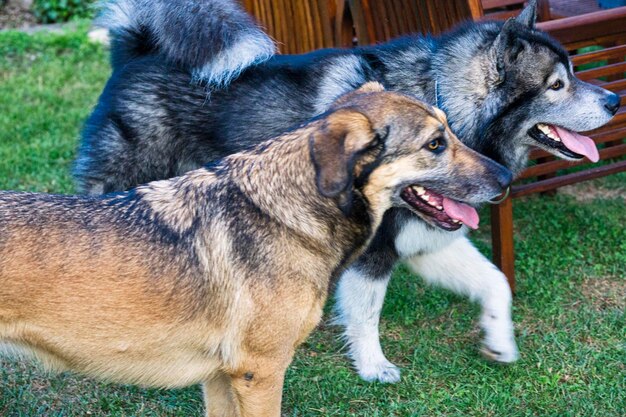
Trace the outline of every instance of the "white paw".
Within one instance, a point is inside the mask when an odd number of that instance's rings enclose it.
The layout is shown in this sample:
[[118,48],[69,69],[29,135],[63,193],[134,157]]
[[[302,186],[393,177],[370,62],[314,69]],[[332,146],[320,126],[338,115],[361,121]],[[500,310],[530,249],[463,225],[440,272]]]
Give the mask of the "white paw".
[[494,342],[485,340],[481,349],[481,352],[483,356],[490,360],[501,363],[512,363],[519,359],[519,353],[515,341],[511,339],[510,340]]
[[400,382],[400,369],[389,361],[385,359],[379,362],[359,366],[357,363],[357,370],[360,377],[368,382],[395,383]]
[[481,326],[485,332],[485,336],[482,345],[481,352],[486,358],[499,363],[510,363],[516,361],[519,357],[518,349],[515,340],[512,320],[511,322],[508,307],[495,310],[494,308],[490,314],[484,314],[481,318]]

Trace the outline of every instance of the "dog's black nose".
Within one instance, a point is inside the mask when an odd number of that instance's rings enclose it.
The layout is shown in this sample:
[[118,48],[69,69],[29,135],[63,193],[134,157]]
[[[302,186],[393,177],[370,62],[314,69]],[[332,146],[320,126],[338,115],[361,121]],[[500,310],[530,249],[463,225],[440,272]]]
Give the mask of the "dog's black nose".
[[606,100],[605,107],[612,115],[616,114],[620,106],[620,96],[614,93],[612,93],[607,96]]
[[[509,187],[513,180],[513,174],[509,169],[502,165],[494,161],[489,159],[487,167],[488,172],[498,185],[500,189],[499,191],[504,191]],[[493,183],[491,184],[494,186],[497,184]]]
[[487,159],[488,163],[487,168],[490,175],[494,178],[501,189],[504,190],[510,186],[513,180],[513,175],[511,171],[507,168],[499,163],[494,161],[490,159]]
[[501,165],[498,164],[498,169],[496,175],[496,176],[498,183],[503,190],[509,187],[511,184],[513,180],[513,175],[511,171],[505,167]]

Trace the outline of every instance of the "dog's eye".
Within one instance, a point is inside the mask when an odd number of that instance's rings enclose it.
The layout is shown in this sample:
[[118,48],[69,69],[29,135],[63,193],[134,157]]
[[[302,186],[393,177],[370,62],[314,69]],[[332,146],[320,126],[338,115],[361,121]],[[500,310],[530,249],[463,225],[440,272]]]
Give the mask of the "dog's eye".
[[562,81],[559,79],[557,79],[550,87],[551,90],[560,90],[564,86]]
[[436,154],[438,154],[444,151],[446,147],[445,141],[440,138],[438,138],[431,141],[427,144],[427,148],[432,152]]

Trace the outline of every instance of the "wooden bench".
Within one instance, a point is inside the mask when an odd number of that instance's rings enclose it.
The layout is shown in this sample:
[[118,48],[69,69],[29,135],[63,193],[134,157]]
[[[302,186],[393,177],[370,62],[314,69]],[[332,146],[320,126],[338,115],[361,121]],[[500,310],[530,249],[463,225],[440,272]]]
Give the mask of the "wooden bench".
[[[527,2],[526,0],[481,0],[484,16],[489,19],[497,19],[504,20],[518,15]],[[537,6],[537,15],[538,21],[546,21],[552,19],[549,0],[538,0]]]
[[[626,171],[626,162],[623,158],[626,153],[626,86],[626,6],[589,14],[545,22],[538,24],[539,28],[549,33],[564,44],[572,55],[572,61],[580,79],[596,84],[621,95],[621,108],[609,124],[589,134],[600,147],[601,164],[591,164],[586,160],[575,162],[559,160],[543,151],[532,151],[531,158],[534,164],[523,172],[519,181],[512,187],[510,197],[499,205],[492,207],[492,227],[493,259],[508,278],[511,288],[515,290],[513,223],[513,199],[533,194],[550,192],[560,187],[617,173]],[[598,46],[604,49],[582,53],[577,53],[580,49],[590,46]],[[581,69],[583,65],[592,63],[598,66],[593,68]],[[573,167],[579,167],[574,173],[567,170]]]
[[373,0],[349,0],[350,10],[354,25],[358,45],[367,45],[386,41],[409,33],[438,34],[446,31],[462,21],[481,18],[482,14],[481,0],[391,0],[387,1]]
[[280,53],[291,54],[303,53],[324,47],[348,47],[382,42],[409,33],[430,33],[437,34],[445,31],[462,21],[482,17],[481,0],[307,0],[240,0],[245,8],[277,42]]
[[353,47],[353,32],[345,0],[240,0],[244,7],[261,25],[276,42],[280,53],[287,54],[298,54],[329,47]]

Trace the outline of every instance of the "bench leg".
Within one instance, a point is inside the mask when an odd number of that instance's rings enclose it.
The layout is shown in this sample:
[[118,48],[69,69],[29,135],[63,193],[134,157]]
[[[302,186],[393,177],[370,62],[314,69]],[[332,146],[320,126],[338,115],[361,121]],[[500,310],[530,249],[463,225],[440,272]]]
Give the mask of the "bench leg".
[[491,211],[493,258],[494,263],[500,268],[507,278],[512,293],[515,293],[514,255],[513,234],[513,217],[512,198],[509,197],[500,204],[491,206]]

